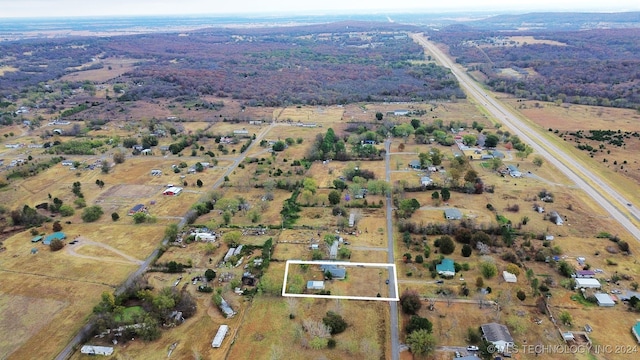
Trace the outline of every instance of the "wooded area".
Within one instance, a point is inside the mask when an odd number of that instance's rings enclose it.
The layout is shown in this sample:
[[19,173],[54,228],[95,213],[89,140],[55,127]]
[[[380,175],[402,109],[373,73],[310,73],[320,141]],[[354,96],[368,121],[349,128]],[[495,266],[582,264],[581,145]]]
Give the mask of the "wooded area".
[[[487,84],[497,91],[512,93],[519,97],[535,100],[568,102],[579,104],[634,108],[640,106],[640,93],[637,91],[640,77],[640,44],[637,40],[640,36],[640,29],[602,29],[585,31],[513,33],[475,30],[465,26],[456,26],[431,34],[433,40],[447,44],[450,52],[458,62],[474,70],[479,70],[488,77]],[[548,43],[525,43],[521,46],[515,46],[508,36],[528,36],[532,36],[537,40],[552,40],[565,45],[552,45]],[[502,69],[510,69],[518,75],[505,74]]]

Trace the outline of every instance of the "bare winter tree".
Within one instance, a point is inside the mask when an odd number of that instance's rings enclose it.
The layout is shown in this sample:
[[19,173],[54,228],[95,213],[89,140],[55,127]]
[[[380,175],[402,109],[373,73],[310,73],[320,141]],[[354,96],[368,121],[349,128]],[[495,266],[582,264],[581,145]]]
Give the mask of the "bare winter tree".
[[288,306],[289,312],[291,314],[295,315],[298,303],[298,299],[293,297],[287,297],[286,301]]
[[331,337],[330,328],[321,321],[317,321],[312,319],[303,319],[303,329],[312,337],[327,338]]

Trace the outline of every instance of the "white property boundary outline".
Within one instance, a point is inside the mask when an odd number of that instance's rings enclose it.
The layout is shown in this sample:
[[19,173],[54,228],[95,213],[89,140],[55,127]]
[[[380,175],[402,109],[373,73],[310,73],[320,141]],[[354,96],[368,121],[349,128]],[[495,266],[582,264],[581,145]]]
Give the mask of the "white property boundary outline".
[[[334,299],[357,300],[384,301],[399,301],[398,294],[398,281],[396,269],[396,265],[387,263],[373,263],[351,262],[329,261],[315,261],[293,260],[287,260],[285,268],[284,281],[282,291],[282,297],[289,297]],[[306,294],[299,294],[287,293],[286,289],[289,267],[290,264],[327,265],[350,266],[366,267],[385,268],[392,271],[395,289],[395,297],[377,297],[355,296],[326,295]]]

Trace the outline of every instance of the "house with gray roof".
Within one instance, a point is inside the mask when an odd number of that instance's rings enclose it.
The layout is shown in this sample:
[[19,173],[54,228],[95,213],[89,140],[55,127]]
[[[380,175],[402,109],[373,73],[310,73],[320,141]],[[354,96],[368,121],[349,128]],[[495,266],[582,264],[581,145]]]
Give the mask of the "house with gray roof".
[[504,352],[515,345],[514,340],[507,327],[504,325],[496,323],[481,324],[481,329],[484,339],[489,342],[492,343],[499,352]]
[[346,269],[342,267],[338,267],[337,265],[321,265],[321,269],[325,274],[329,273],[330,274],[332,279],[340,280],[346,278]]
[[445,209],[444,211],[444,215],[447,220],[461,220],[462,218],[462,214],[460,210],[453,208],[449,208],[451,209]]

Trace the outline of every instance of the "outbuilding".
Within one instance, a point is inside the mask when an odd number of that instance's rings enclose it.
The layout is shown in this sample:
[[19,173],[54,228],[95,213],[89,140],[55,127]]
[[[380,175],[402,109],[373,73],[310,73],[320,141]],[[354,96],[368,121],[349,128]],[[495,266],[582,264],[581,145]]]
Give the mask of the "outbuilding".
[[597,289],[601,288],[601,284],[600,283],[597,279],[591,278],[576,278],[575,281],[576,285],[575,287],[576,289],[585,288],[592,288]]
[[444,212],[445,218],[448,220],[461,220],[462,218],[462,214],[460,210],[453,208],[449,208],[451,209],[445,209]]
[[596,293],[594,295],[596,299],[599,306],[604,307],[613,307],[615,304],[614,300],[608,294],[604,293]]
[[503,271],[503,277],[506,283],[516,283],[517,281],[517,276],[514,274],[507,271]]
[[221,345],[229,329],[228,325],[227,325],[222,324],[219,328],[212,342],[212,346],[213,348],[217,348],[221,347]]
[[324,282],[322,281],[308,281],[307,284],[307,290],[324,290]]
[[639,344],[640,342],[640,321],[639,321],[631,328],[632,332],[636,339]]
[[174,187],[170,187],[163,191],[163,195],[171,196],[175,196],[179,195],[182,191],[183,190],[182,188],[173,186]]

